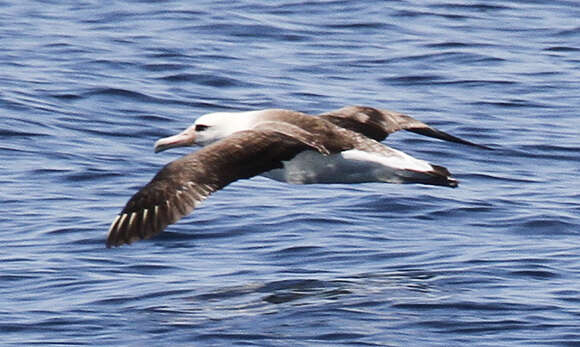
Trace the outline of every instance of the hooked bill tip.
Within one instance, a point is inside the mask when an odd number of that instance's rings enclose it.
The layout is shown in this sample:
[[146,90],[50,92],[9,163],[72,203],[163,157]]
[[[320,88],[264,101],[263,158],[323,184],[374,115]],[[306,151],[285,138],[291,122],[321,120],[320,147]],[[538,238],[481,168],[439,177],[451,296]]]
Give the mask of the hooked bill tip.
[[195,142],[195,133],[188,130],[185,131],[176,135],[171,136],[159,139],[155,142],[154,147],[154,152],[156,153],[172,148],[186,146],[192,146]]

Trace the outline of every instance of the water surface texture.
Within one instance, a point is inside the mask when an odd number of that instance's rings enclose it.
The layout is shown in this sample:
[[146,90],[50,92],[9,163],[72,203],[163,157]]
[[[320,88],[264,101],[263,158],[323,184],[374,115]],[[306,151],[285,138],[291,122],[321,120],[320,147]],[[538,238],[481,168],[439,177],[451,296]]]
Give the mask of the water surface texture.
[[[327,346],[580,345],[580,47],[580,9],[576,1],[469,1],[457,0],[409,1],[63,1],[0,1],[0,200],[3,212],[0,218],[0,331],[5,345],[166,345]],[[156,139],[181,131],[203,113],[275,107],[318,113],[356,103],[401,111],[458,136],[496,148],[493,152],[397,132],[385,142],[417,157],[448,167],[461,182],[459,188],[380,184],[292,186],[261,178],[239,181],[216,193],[192,214],[154,239],[114,249],[105,249],[106,231],[129,197],[164,164],[190,151],[184,148],[156,154],[151,150]]]

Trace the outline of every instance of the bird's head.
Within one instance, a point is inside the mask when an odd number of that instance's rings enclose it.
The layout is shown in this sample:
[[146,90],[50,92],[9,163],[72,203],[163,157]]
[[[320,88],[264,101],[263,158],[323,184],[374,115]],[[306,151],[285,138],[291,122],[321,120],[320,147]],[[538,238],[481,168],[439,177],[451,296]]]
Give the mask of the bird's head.
[[248,112],[222,112],[205,114],[197,119],[195,123],[180,133],[175,135],[159,139],[155,144],[154,149],[156,153],[175,147],[192,146],[197,145],[204,146],[220,140],[227,137],[236,132],[251,129],[255,122],[256,117],[258,113],[254,111]]

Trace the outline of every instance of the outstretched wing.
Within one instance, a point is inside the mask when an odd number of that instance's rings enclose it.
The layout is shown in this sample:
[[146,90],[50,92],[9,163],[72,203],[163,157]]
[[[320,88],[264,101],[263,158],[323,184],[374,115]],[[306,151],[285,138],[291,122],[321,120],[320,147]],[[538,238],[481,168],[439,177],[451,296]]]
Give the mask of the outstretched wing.
[[336,125],[362,134],[378,141],[382,141],[390,134],[400,130],[405,130],[431,137],[443,140],[477,147],[487,149],[491,148],[462,139],[432,127],[422,122],[411,117],[397,112],[377,109],[371,107],[357,106],[348,106],[343,108],[320,115],[320,117]]
[[153,179],[132,197],[111,225],[106,243],[107,247],[118,246],[154,236],[189,213],[212,193],[239,179],[249,178],[259,174],[282,166],[282,161],[291,159],[300,152],[307,149],[318,151],[324,154],[329,153],[321,145],[312,141],[312,137],[306,132],[292,129],[292,136],[283,124],[279,129],[269,123],[256,129],[236,133],[231,136],[167,164]]

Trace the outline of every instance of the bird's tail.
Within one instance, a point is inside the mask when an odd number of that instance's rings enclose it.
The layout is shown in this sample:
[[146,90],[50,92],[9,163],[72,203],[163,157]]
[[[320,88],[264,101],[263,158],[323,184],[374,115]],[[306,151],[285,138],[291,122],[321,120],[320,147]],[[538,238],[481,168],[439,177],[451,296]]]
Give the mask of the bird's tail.
[[451,177],[450,172],[444,167],[431,164],[432,170],[427,171],[423,171],[413,170],[407,169],[398,173],[402,180],[402,183],[416,183],[430,185],[443,186],[455,188],[458,186],[459,181]]

